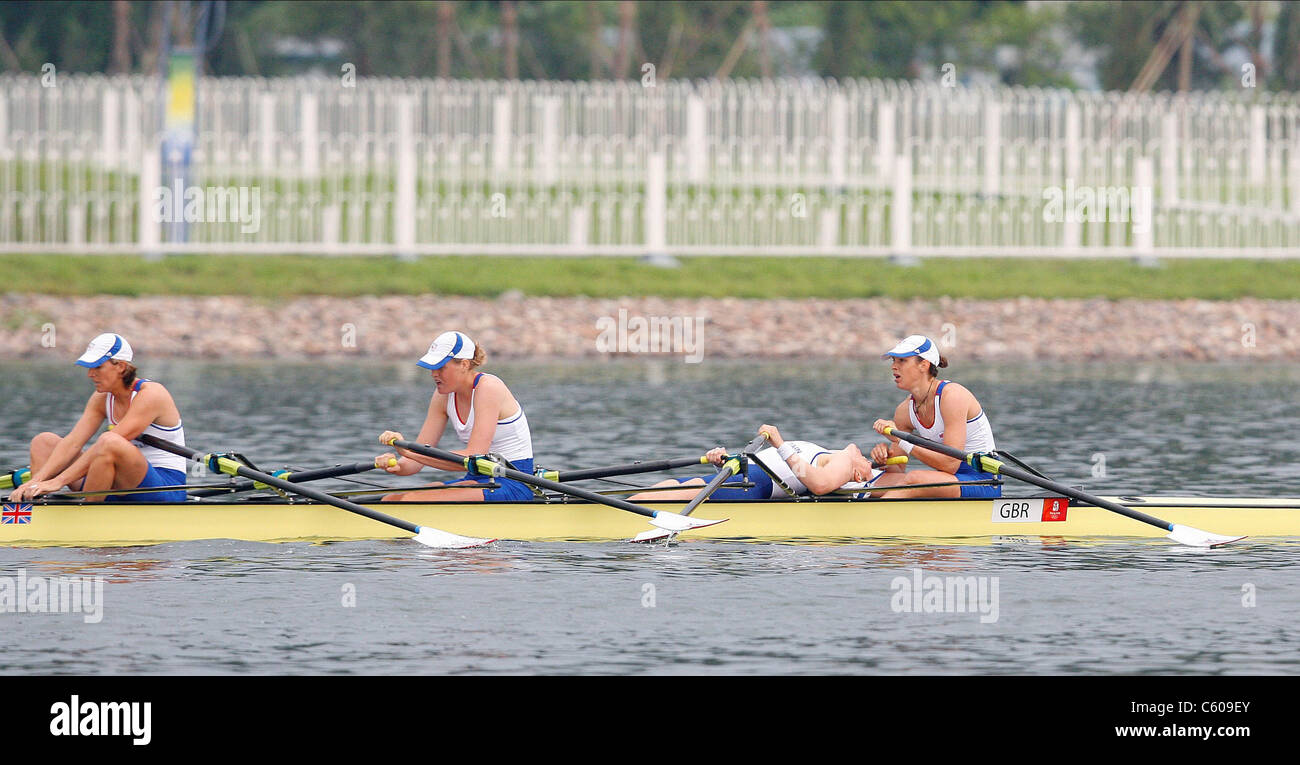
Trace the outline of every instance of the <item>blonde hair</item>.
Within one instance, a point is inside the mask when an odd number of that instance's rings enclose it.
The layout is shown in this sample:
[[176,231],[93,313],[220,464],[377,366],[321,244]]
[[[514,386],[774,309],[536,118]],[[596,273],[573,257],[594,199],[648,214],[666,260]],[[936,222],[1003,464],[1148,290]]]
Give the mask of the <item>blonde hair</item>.
[[482,346],[476,341],[463,333],[462,334],[475,345],[474,356],[470,359],[457,359],[454,361],[463,362],[466,369],[476,369],[482,366],[486,359],[486,353]]

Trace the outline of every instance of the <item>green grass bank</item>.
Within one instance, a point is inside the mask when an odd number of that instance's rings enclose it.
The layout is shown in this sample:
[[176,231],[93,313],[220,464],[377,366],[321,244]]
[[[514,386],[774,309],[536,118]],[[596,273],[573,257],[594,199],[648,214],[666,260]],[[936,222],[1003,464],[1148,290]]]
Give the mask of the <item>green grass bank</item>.
[[489,297],[514,289],[528,296],[810,298],[840,299],[882,296],[901,298],[946,296],[977,299],[1036,298],[1179,299],[1230,300],[1245,297],[1286,300],[1300,299],[1300,260],[1162,260],[1159,267],[1146,267],[1128,260],[994,259],[923,258],[917,266],[899,266],[884,258],[683,257],[678,268],[662,268],[630,258],[504,257],[466,256],[427,257],[409,263],[388,257],[234,256],[170,256],[155,262],[133,256],[24,255],[0,255],[0,267],[7,276],[4,292],[74,296],[97,295],[236,295],[269,298],[316,295],[335,296],[438,294]]

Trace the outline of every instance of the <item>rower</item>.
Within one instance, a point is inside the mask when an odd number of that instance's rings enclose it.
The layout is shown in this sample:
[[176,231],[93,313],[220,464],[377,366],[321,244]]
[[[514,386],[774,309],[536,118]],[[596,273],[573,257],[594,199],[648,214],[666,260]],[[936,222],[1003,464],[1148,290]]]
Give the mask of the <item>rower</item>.
[[[733,475],[711,495],[711,499],[765,500],[799,496],[822,495],[841,489],[858,489],[865,493],[871,490],[900,484],[903,479],[902,466],[892,464],[883,470],[875,468],[852,442],[842,449],[833,450],[805,441],[785,441],[776,426],[763,424],[758,432],[767,434],[769,445],[753,454],[745,475]],[[689,500],[699,493],[698,489],[690,489],[646,492],[630,497],[630,501],[671,500]],[[659,488],[677,485],[701,487],[707,483],[706,478],[692,477],[666,480],[654,485]],[[726,458],[726,449],[716,448],[705,454],[710,462],[721,467]],[[726,488],[724,484],[746,482],[753,484],[751,488]]]
[[[107,333],[96,336],[75,363],[85,368],[95,388],[74,428],[65,437],[46,431],[30,440],[31,478],[14,490],[8,501],[20,501],[63,489],[89,492],[175,486],[183,487],[186,482],[185,459],[134,440],[144,433],[184,446],[184,432],[180,414],[169,392],[159,382],[138,378],[131,346],[121,335]],[[182,487],[171,491],[86,496],[88,501],[131,502],[184,502],[187,494]],[[99,436],[91,447],[82,450],[107,419],[110,429]]]
[[[897,406],[893,419],[877,419],[872,427],[883,435],[886,428],[910,432],[967,452],[987,453],[996,449],[991,424],[981,404],[967,388],[954,382],[938,379],[938,369],[948,367],[948,359],[941,355],[934,341],[922,335],[911,335],[881,357],[890,360],[896,386],[912,394]],[[996,479],[996,475],[977,470],[961,460],[888,436],[890,444],[876,444],[871,453],[872,459],[879,462],[892,456],[906,455],[925,464],[931,469],[910,471],[905,474],[905,485],[940,484]],[[889,491],[890,498],[922,497],[1001,497],[1001,485],[951,485]]]
[[[526,415],[501,378],[478,371],[486,359],[484,350],[463,333],[449,330],[438,336],[417,364],[429,370],[436,386],[416,442],[432,445],[439,443],[449,420],[465,448],[453,451],[467,456],[494,454],[508,461],[514,469],[531,474],[534,470],[531,437]],[[449,484],[435,483],[430,486],[456,485],[466,488],[398,492],[385,495],[385,501],[431,500],[454,501],[524,501],[536,499],[529,485],[506,478],[485,476],[472,472]],[[465,470],[464,464],[428,457],[398,448],[400,458],[395,465],[388,464],[396,455],[388,453],[376,457],[375,466],[395,475],[410,476],[425,467],[452,471]],[[384,431],[379,442],[386,444],[405,437],[394,431]],[[475,484],[495,482],[500,488],[490,489],[472,488]]]

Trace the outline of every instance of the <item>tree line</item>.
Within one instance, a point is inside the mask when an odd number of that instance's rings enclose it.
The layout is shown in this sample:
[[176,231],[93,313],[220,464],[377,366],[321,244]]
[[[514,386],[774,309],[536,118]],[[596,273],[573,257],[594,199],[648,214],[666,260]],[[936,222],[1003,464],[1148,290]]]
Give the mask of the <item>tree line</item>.
[[1194,1],[1032,3],[1003,0],[960,2],[783,2],[779,0],[640,2],[634,0],[452,1],[198,0],[45,0],[0,3],[0,69],[34,72],[51,63],[61,72],[156,72],[165,47],[203,44],[205,72],[225,76],[272,76],[353,66],[358,76],[575,80],[640,78],[652,71],[656,78],[701,78],[807,76],[937,79],[945,72],[963,81],[994,81],[1009,85],[1083,87],[1094,85],[1109,90],[1198,90],[1249,87],[1300,91],[1300,3]]

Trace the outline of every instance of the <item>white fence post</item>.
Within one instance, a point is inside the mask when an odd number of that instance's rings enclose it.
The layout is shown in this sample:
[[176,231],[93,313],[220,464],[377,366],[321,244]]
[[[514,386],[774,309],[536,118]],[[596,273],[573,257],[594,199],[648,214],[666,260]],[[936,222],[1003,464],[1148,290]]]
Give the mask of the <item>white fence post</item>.
[[307,93],[302,95],[301,106],[301,130],[300,134],[301,150],[301,160],[300,167],[305,177],[315,177],[319,172],[319,142],[317,100],[315,94]]
[[1178,120],[1175,114],[1165,114],[1162,118],[1161,167],[1162,204],[1169,206],[1176,205],[1178,198],[1178,159],[1179,153],[1178,130]]
[[570,247],[580,252],[588,248],[589,210],[585,204],[581,204],[574,207],[571,212],[568,239]]
[[1001,111],[1000,104],[996,101],[991,100],[986,103],[984,118],[984,144],[983,193],[990,196],[998,195],[1000,188],[1001,165],[1000,161],[1001,139]]
[[259,100],[260,110],[258,125],[260,136],[260,162],[262,167],[268,170],[274,166],[275,154],[275,99],[271,93],[262,93]]
[[81,247],[86,243],[85,220],[86,208],[82,203],[70,202],[67,208],[67,237],[69,245],[74,249]]
[[158,186],[162,170],[161,163],[160,148],[157,135],[151,135],[143,143],[141,155],[141,173],[138,194],[139,251],[143,256],[152,257],[159,254],[161,224],[153,217],[154,193]]
[[[1065,117],[1065,138],[1064,179],[1061,188],[1062,192],[1083,183],[1081,138],[1081,112],[1077,103],[1072,101],[1067,105]],[[1065,214],[1062,246],[1068,250],[1076,250],[1082,245],[1081,232],[1081,224],[1075,215]]]
[[[883,179],[888,179],[893,171],[893,162],[896,154],[895,141],[895,104],[881,101],[878,105],[877,115],[878,139],[877,161],[879,170]],[[832,108],[836,105],[833,99]]]
[[540,122],[541,132],[538,158],[540,162],[539,173],[540,184],[549,185],[555,183],[557,174],[560,132],[560,103],[558,97],[547,96],[540,99]]
[[1081,147],[1081,115],[1080,108],[1077,103],[1072,101],[1067,105],[1065,120],[1065,156],[1064,160],[1065,174],[1065,181],[1072,181],[1076,184],[1082,184],[1084,180],[1081,171],[1082,164]]
[[143,144],[142,133],[143,129],[139,99],[133,88],[128,84],[124,93],[124,129],[122,143],[124,151],[120,159],[120,168],[136,167]]
[[686,134],[687,166],[688,178],[691,183],[701,183],[706,180],[708,163],[707,148],[707,113],[704,101],[700,96],[692,93],[687,99],[686,115],[687,119]]
[[819,254],[832,254],[838,248],[839,238],[839,224],[840,212],[838,203],[832,199],[829,209],[821,210],[818,233],[818,244]]
[[322,210],[322,243],[327,253],[336,254],[340,252],[341,226],[341,211],[338,204],[326,204]]
[[[829,127],[829,151],[827,159],[831,187],[837,190],[845,184],[846,178],[847,143],[847,100],[843,94],[835,93],[831,95],[828,113]],[[885,121],[889,126],[890,153],[892,154],[893,119],[891,114],[886,121],[882,114],[881,132],[883,136]],[[890,156],[885,154],[882,142],[881,157]]]
[[118,161],[118,151],[121,144],[119,138],[119,106],[118,91],[112,85],[108,85],[103,92],[101,107],[102,128],[101,133],[101,150],[100,165],[106,168],[115,168]]
[[1148,258],[1154,254],[1153,188],[1154,184],[1154,162],[1149,156],[1137,158],[1135,172],[1135,193],[1131,195],[1130,203],[1132,207],[1130,218],[1133,223],[1133,247],[1136,258]]
[[666,253],[666,158],[663,152],[657,151],[649,153],[647,160],[644,209],[645,241],[646,255],[661,255]]
[[1256,105],[1251,107],[1250,114],[1249,173],[1249,181],[1252,188],[1250,198],[1255,199],[1259,191],[1259,187],[1264,185],[1266,177],[1266,115],[1264,107]]
[[414,143],[414,102],[410,96],[402,96],[396,101],[398,134],[397,151],[397,173],[395,219],[396,252],[400,258],[409,259],[414,257],[416,234],[416,153]]
[[493,170],[499,172],[506,171],[510,165],[512,104],[508,96],[498,96],[494,99],[493,106],[492,143],[492,164]]
[[909,258],[912,247],[912,170],[910,160],[906,155],[899,155],[896,160],[893,176],[894,180],[890,214],[891,230],[891,254],[900,258]]
[[1300,139],[1293,139],[1290,149],[1288,163],[1288,176],[1290,184],[1290,208],[1293,215],[1300,216]]

